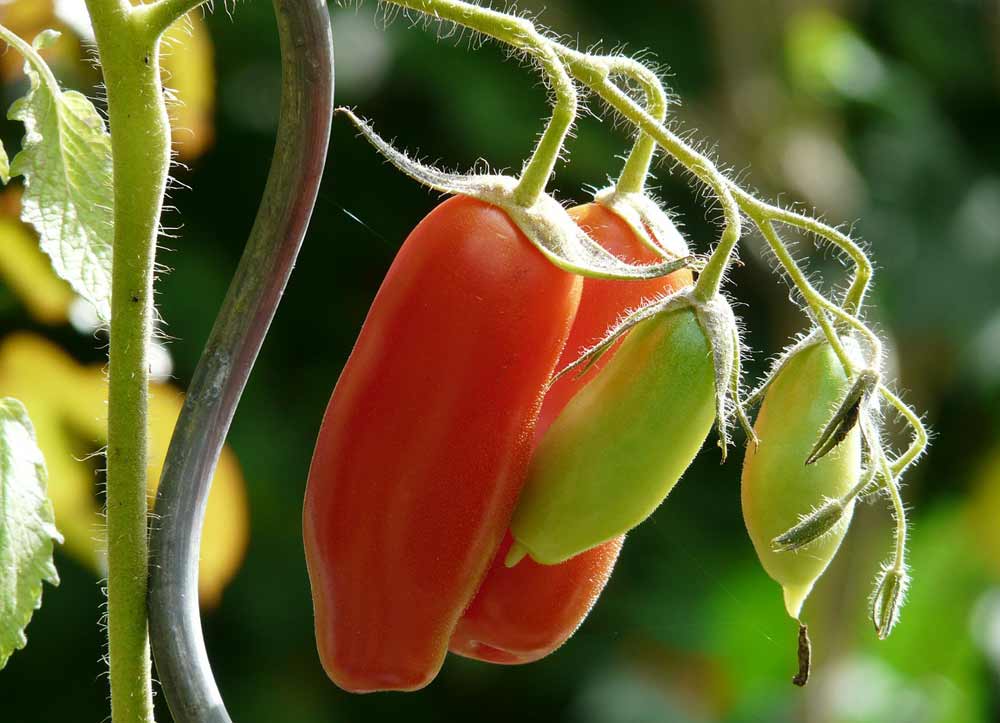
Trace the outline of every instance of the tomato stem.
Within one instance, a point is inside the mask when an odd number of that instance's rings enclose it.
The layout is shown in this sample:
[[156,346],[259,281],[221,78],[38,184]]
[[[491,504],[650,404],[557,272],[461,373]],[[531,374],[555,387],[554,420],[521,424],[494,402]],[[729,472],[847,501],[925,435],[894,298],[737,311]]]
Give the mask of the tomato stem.
[[[641,63],[625,56],[617,56],[609,59],[609,67],[611,75],[622,75],[633,79],[641,86],[646,96],[647,104],[647,113],[661,123],[665,120],[668,107],[668,99],[663,84],[654,72]],[[658,146],[654,137],[640,129],[638,136],[616,185],[617,191],[621,193],[643,193],[648,175]]]
[[929,436],[926,428],[918,415],[895,394],[884,385],[880,385],[879,390],[883,397],[901,414],[913,431],[914,437],[906,451],[891,464],[893,475],[900,476],[928,447]]
[[573,83],[557,53],[554,44],[538,32],[532,22],[523,18],[457,0],[387,0],[398,6],[418,11],[440,20],[452,22],[498,40],[530,55],[542,66],[555,97],[552,116],[533,153],[523,169],[515,194],[515,201],[525,207],[533,206],[545,189],[576,116],[577,106],[577,94]]
[[146,610],[147,575],[148,353],[153,327],[153,278],[156,241],[170,163],[170,130],[160,76],[158,42],[126,0],[87,0],[107,90],[114,174],[114,226],[110,340],[107,468],[108,626],[112,719],[116,722],[153,721],[151,666]]
[[188,13],[211,0],[159,0],[153,4],[139,5],[134,8],[133,12],[137,19],[141,19],[153,37],[158,37],[174,23]]

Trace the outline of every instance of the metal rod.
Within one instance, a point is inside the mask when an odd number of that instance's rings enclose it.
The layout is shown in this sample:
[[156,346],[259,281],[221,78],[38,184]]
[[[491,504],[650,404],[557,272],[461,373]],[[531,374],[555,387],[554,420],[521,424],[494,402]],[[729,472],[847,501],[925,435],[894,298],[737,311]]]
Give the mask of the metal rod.
[[151,531],[149,605],[151,642],[159,679],[175,723],[231,723],[209,663],[202,632],[198,594],[198,560],[204,516],[213,474],[236,408],[291,271],[310,220],[325,164],[333,109],[333,46],[329,14],[324,0],[273,0],[280,37],[283,85],[276,144],[266,188],[242,258],[197,367],[169,448],[155,503],[156,520]]

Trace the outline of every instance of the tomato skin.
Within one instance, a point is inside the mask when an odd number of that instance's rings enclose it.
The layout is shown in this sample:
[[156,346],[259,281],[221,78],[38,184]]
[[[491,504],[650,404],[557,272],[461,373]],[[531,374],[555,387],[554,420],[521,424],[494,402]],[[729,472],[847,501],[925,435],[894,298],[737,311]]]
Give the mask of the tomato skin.
[[[578,312],[557,368],[561,369],[577,359],[583,351],[601,340],[609,329],[627,312],[640,306],[646,302],[692,284],[692,272],[684,269],[662,278],[643,280],[614,280],[585,278]],[[624,260],[639,263],[652,263],[662,259],[637,239],[633,230],[621,217],[601,204],[592,203],[572,208],[569,215],[607,250]],[[583,377],[575,374],[564,375],[551,386],[546,394],[535,433],[538,442],[573,396],[603,369],[610,362],[621,343],[620,339],[616,344],[603,355]]]
[[741,496],[745,524],[762,565],[768,574],[783,587],[785,606],[790,616],[797,619],[807,596],[834,556],[845,535],[853,513],[853,500],[830,532],[797,551],[774,551],[770,541],[792,528],[806,514],[823,503],[826,498],[838,498],[856,485],[861,476],[861,437],[859,428],[852,429],[838,447],[821,459],[807,466],[804,462],[812,449],[821,430],[850,386],[850,382],[832,346],[821,341],[798,352],[777,375],[767,390],[755,424],[759,445],[748,445],[741,480]]
[[710,343],[692,307],[664,311],[637,324],[627,335],[614,358],[568,404],[546,433],[532,458],[529,475],[510,526],[513,535],[533,559],[543,564],[557,564],[630,530],[649,516],[668,494],[699,451],[715,420],[715,375]]
[[328,676],[348,691],[416,690],[430,682],[441,667],[452,631],[476,590],[501,542],[523,480],[545,387],[562,350],[579,301],[581,279],[556,268],[537,251],[504,211],[480,201],[458,195],[437,206],[409,235],[385,278],[327,407],[309,474],[303,516],[305,548],[313,595],[318,652]]
[[[536,661],[560,647],[578,628],[608,582],[624,540],[624,534],[557,565],[542,565],[528,558],[511,569],[503,564],[512,539],[508,534],[472,603],[459,622],[451,638],[450,651],[463,656],[499,664],[518,664]],[[579,308],[558,368],[564,367],[576,359],[582,350],[598,342],[624,312],[691,283],[691,271],[683,270],[662,278],[636,282],[585,278]],[[570,216],[606,249],[627,262],[653,263],[660,258],[637,238],[634,231],[620,216],[599,203],[590,203],[570,209]],[[617,349],[617,344],[604,355],[586,377],[565,374],[548,389],[535,430],[536,444],[572,397],[609,361]]]
[[546,566],[526,559],[514,568],[505,568],[504,560],[513,540],[508,532],[486,578],[469,608],[465,611],[452,636],[450,646],[451,652],[467,657],[498,664],[521,664],[533,662],[546,656],[562,645],[572,635],[587,616],[609,579],[624,541],[624,535],[555,566]]

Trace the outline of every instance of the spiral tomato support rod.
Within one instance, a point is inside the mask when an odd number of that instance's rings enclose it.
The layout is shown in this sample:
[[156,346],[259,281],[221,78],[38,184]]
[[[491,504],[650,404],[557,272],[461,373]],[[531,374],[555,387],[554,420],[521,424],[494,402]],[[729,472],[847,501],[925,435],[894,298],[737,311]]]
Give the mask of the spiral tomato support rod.
[[157,669],[173,718],[178,723],[227,723],[231,722],[214,679],[202,636],[197,581],[201,534],[212,477],[236,407],[292,269],[312,213],[325,163],[333,110],[333,46],[329,14],[324,0],[273,0],[281,44],[283,82],[277,140],[267,184],[246,248],[194,375],[168,451],[155,506],[157,520],[151,534],[149,605],[151,643]]

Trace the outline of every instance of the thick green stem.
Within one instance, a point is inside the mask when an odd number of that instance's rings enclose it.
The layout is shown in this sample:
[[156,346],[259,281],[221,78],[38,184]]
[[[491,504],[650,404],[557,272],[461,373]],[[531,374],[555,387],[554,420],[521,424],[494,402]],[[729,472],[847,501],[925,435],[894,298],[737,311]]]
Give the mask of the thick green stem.
[[108,623],[112,719],[114,723],[153,721],[150,655],[146,615],[147,572],[148,350],[153,326],[153,277],[155,247],[170,161],[170,131],[159,72],[157,36],[123,0],[87,0],[96,36],[107,91],[114,169],[114,226],[110,345],[107,471]]
[[137,21],[145,25],[148,32],[157,37],[167,30],[172,24],[193,10],[210,1],[208,0],[159,0],[155,3],[137,6],[134,9],[133,14]]

